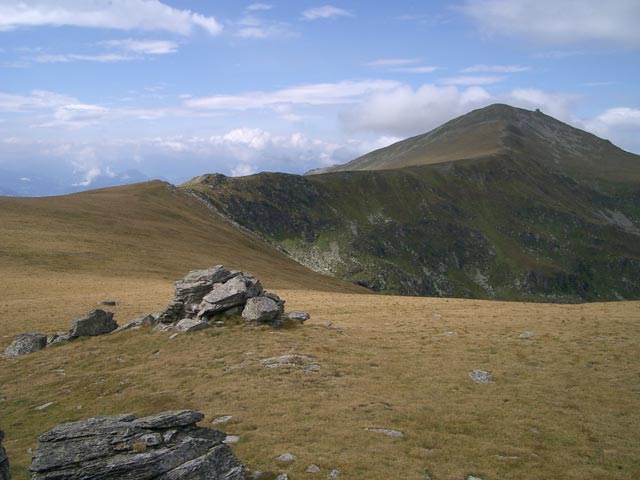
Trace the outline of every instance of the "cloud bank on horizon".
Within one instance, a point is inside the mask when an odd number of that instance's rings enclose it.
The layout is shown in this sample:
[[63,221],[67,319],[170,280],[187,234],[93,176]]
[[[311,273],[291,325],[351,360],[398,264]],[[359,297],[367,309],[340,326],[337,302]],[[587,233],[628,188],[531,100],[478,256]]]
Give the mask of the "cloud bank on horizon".
[[371,150],[429,130],[454,117],[498,101],[546,113],[605,138],[632,152],[640,153],[640,31],[635,24],[640,17],[640,3],[634,0],[593,1],[547,0],[469,0],[430,2],[418,7],[408,0],[372,4],[363,0],[342,1],[330,4],[294,0],[264,3],[133,0],[0,0],[0,176],[27,187],[44,189],[48,178],[60,187],[42,194],[95,186],[147,176],[178,182],[209,171],[241,176],[265,170],[301,173],[309,169],[345,162]]

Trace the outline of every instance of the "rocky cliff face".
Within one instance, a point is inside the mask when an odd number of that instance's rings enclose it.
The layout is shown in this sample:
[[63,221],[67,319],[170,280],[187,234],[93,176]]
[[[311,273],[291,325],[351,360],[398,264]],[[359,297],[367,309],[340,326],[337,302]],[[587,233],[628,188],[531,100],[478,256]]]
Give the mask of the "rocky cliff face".
[[[477,158],[408,167],[338,172],[303,177],[271,173],[231,179],[220,175],[204,176],[184,185],[233,222],[261,236],[304,265],[378,291],[403,294],[566,302],[640,298],[640,162],[637,157],[540,113],[500,107],[477,112],[437,135],[439,142],[458,138],[450,132],[469,131],[471,125],[492,123],[492,115],[502,115],[496,141],[502,146],[497,153]],[[411,145],[402,146],[406,153]]]

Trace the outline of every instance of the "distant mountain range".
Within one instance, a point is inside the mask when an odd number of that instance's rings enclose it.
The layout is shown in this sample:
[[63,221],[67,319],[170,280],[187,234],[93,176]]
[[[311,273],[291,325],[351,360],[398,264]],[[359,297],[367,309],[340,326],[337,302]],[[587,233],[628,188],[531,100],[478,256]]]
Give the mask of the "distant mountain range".
[[238,225],[258,235],[307,267],[345,279],[376,291],[407,294],[545,301],[584,301],[640,298],[640,157],[622,150],[608,142],[543,114],[498,104],[471,112],[427,133],[370,153],[344,165],[314,171],[305,176],[268,173],[232,179],[218,174],[200,176],[181,186]]
[[150,180],[147,176],[136,170],[129,170],[115,174],[102,174],[92,179],[90,183],[79,182],[73,184],[67,176],[54,177],[41,175],[35,172],[0,169],[0,196],[38,197],[60,195],[92,189],[137,183]]

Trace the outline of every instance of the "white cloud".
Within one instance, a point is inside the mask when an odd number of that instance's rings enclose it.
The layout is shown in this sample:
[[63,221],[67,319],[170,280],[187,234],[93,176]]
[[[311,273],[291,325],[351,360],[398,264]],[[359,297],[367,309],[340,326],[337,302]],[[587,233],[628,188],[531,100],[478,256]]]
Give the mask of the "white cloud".
[[187,107],[199,109],[228,110],[245,110],[252,109],[273,108],[283,105],[332,105],[352,103],[363,96],[378,91],[383,91],[392,89],[398,86],[399,82],[383,80],[369,80],[365,81],[346,81],[335,83],[310,84],[291,87],[271,92],[251,92],[235,95],[218,95],[188,100],[184,103]]
[[303,17],[307,20],[313,20],[330,18],[342,16],[354,16],[348,11],[334,6],[328,5],[317,7],[308,9],[303,12]]
[[65,95],[42,90],[32,90],[29,95],[18,95],[0,92],[0,112],[22,112],[30,110],[44,109],[48,109],[67,104],[75,103],[79,102],[75,98]]
[[116,54],[98,54],[94,55],[74,54],[43,54],[45,55],[40,55],[34,58],[35,61],[39,63],[66,63],[78,61],[84,61],[104,63],[109,63],[134,60],[136,58],[130,55]]
[[273,5],[269,4],[261,3],[254,3],[249,5],[246,9],[248,11],[265,11],[273,9]]
[[254,15],[246,15],[235,23],[238,27],[235,36],[247,39],[262,39],[280,37],[289,37],[294,35],[287,23],[272,21],[263,19]]
[[363,102],[344,113],[343,121],[348,130],[376,132],[401,136],[423,133],[456,116],[490,102],[492,98],[490,94],[480,87],[473,87],[462,91],[453,86],[438,86],[426,84],[414,91],[409,85],[403,85],[391,91],[375,93]]
[[45,123],[39,126],[46,127],[56,126],[77,127],[82,127],[98,123],[106,118],[110,113],[109,109],[98,105],[82,104],[69,104],[58,107],[53,114],[53,121]]
[[231,176],[235,177],[246,176],[251,175],[257,173],[257,168],[253,165],[241,163],[231,170]]
[[434,66],[418,66],[414,67],[405,67],[395,68],[391,70],[395,72],[406,73],[413,73],[417,74],[432,73],[435,71],[440,69],[440,67]]
[[527,66],[513,65],[497,65],[477,64],[472,66],[465,68],[460,71],[463,73],[479,73],[483,72],[492,73],[517,73],[527,71],[532,68]]
[[518,107],[533,110],[538,108],[547,114],[563,121],[572,121],[571,109],[577,98],[575,95],[570,94],[546,92],[538,89],[528,88],[517,88],[500,96],[499,101]]
[[505,77],[499,76],[459,76],[455,77],[443,78],[440,82],[446,85],[454,85],[469,86],[486,85],[498,83],[504,80]]
[[478,86],[461,89],[456,86],[439,86],[426,84],[415,90],[406,84],[390,91],[375,93],[359,104],[346,111],[341,118],[348,131],[373,132],[402,136],[406,136],[424,133],[457,116],[493,103],[504,103],[523,108],[532,109],[541,108],[545,113],[565,121],[572,121],[571,108],[576,97],[570,94],[550,93],[535,89],[516,89],[499,94],[493,95],[483,88]]
[[552,0],[467,0],[460,9],[474,20],[482,31],[488,34],[497,34],[521,37],[539,44],[571,44],[585,42],[640,47],[640,30],[637,25],[640,14],[640,3],[636,0],[612,0],[605,2],[597,0],[564,1]]
[[385,58],[381,59],[378,59],[367,63],[367,66],[388,68],[391,67],[402,67],[410,65],[414,65],[421,62],[421,60],[416,58]]
[[176,9],[157,0],[59,0],[55,1],[39,0],[22,0],[18,2],[11,1],[0,3],[0,30],[11,30],[22,27],[53,26],[71,26],[91,28],[106,28],[124,30],[166,31],[182,35],[190,35],[195,28],[202,28],[213,36],[221,32],[222,27],[214,17],[206,16],[187,10]]
[[610,108],[593,118],[582,122],[582,127],[587,130],[603,138],[609,138],[616,144],[636,152],[640,152],[640,109],[636,109],[627,107]]
[[160,55],[174,53],[178,50],[178,45],[176,42],[164,40],[139,40],[128,38],[130,39],[114,40],[106,41],[100,43],[103,45],[139,54]]

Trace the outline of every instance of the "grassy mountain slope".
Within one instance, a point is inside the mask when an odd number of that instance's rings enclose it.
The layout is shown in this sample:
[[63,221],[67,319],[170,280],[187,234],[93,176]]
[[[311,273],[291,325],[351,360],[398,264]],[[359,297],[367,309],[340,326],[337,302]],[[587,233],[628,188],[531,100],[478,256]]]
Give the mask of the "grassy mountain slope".
[[154,277],[169,280],[180,278],[190,269],[219,263],[253,273],[273,288],[294,288],[302,286],[323,290],[342,291],[350,285],[335,279],[313,273],[253,236],[241,231],[210,211],[197,199],[163,182],[156,181],[127,186],[95,190],[66,196],[42,198],[0,198],[0,267],[4,271],[28,271],[37,276],[39,271],[61,274],[99,274],[105,277],[125,275],[136,278]]
[[550,171],[574,177],[636,182],[640,181],[640,157],[625,151],[607,141],[559,121],[538,111],[533,112],[501,104],[494,104],[454,119],[427,133],[410,138],[367,154],[346,164],[320,169],[317,173],[325,173],[342,171],[385,170],[491,156],[499,154],[533,159]]
[[[388,150],[361,161],[378,161],[376,168],[303,176],[266,173],[237,179],[213,175],[199,177],[184,185],[184,189],[202,192],[221,213],[273,243],[300,262],[317,271],[325,272],[378,291],[397,293],[520,300],[589,301],[640,297],[640,167],[638,157],[542,114],[496,105],[444,125],[438,136],[453,126],[493,123],[508,123],[509,136],[500,136],[501,152],[475,158],[393,169],[395,158]],[[409,139],[402,149],[420,140]],[[524,130],[525,119],[532,127]],[[459,144],[453,141],[450,152]]]

